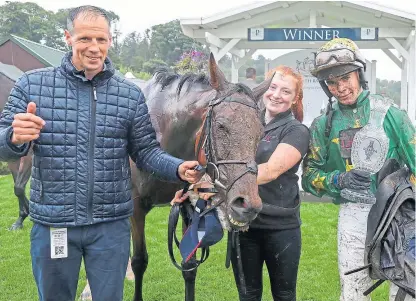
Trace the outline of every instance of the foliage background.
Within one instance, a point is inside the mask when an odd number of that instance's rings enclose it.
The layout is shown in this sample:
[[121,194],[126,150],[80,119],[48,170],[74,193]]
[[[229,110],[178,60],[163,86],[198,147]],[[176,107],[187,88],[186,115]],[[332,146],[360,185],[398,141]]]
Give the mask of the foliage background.
[[[207,57],[210,50],[200,43],[184,35],[181,30],[179,20],[175,20],[162,24],[155,25],[142,32],[127,32],[122,39],[122,33],[119,29],[119,23],[120,17],[112,11],[108,11],[112,26],[113,46],[109,51],[109,55],[116,67],[124,74],[128,71],[132,72],[136,77],[145,80],[149,79],[154,70],[161,66],[168,67],[180,73],[196,70],[203,73],[204,68],[189,64],[189,53],[200,53]],[[66,27],[66,17],[70,8],[61,9],[56,12],[46,10],[37,4],[29,2],[24,3],[10,1],[6,1],[6,3],[0,6],[0,40],[12,34],[62,50],[68,50],[63,39],[63,31]],[[377,80],[377,92],[391,97],[398,105],[400,100],[400,81]],[[253,67],[257,70],[257,82],[264,80],[265,62],[266,58],[261,54],[256,57],[249,59],[239,70],[239,78],[244,78],[246,68]],[[231,74],[231,60],[229,56],[224,56],[219,62],[220,68],[230,80]]]

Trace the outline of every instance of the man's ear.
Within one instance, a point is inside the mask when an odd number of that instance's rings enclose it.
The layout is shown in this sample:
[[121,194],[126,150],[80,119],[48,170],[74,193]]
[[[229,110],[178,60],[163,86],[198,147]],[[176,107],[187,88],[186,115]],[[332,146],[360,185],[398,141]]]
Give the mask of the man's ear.
[[113,44],[113,40],[112,35],[110,35],[109,40],[109,46],[111,47]]
[[68,46],[72,46],[71,37],[71,35],[68,30],[64,30],[64,34],[66,43]]

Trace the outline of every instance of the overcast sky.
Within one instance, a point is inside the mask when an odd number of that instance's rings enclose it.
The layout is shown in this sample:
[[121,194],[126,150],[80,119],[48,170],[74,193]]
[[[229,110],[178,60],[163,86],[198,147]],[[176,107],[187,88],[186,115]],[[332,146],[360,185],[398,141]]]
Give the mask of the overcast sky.
[[[142,32],[153,25],[167,22],[174,19],[187,18],[196,18],[210,16],[222,11],[259,1],[241,0],[210,0],[206,1],[196,0],[166,0],[162,1],[158,0],[142,1],[114,0],[36,0],[28,1],[17,0],[20,2],[34,2],[46,9],[56,11],[61,8],[73,7],[88,4],[102,7],[107,10],[111,10],[120,16],[120,30],[125,34],[134,31]],[[363,50],[364,54],[368,60],[377,60],[377,77],[383,79],[396,80],[400,80],[400,70],[381,50]],[[274,59],[280,54],[288,52],[284,50],[259,50],[254,55],[261,53],[267,58]],[[394,0],[395,7],[406,11],[416,13],[416,8],[409,9],[409,1],[405,0]],[[378,1],[385,5],[391,6],[392,1],[388,0]],[[0,0],[0,5],[4,4],[6,0]]]

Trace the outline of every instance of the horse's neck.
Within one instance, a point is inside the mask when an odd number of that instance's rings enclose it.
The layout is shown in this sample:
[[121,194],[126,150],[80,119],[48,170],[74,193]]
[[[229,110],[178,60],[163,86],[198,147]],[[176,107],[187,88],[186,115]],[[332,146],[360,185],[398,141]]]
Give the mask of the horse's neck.
[[[181,93],[180,99],[169,102],[170,105],[163,106],[163,110],[162,115],[171,117],[163,119],[164,124],[155,126],[160,131],[162,147],[171,154],[184,159],[195,159],[195,155],[194,150],[195,146],[196,134],[202,125],[204,114],[210,101],[214,95],[212,91],[208,91],[201,93],[195,93],[191,92],[183,94]],[[172,94],[166,94],[167,96]]]

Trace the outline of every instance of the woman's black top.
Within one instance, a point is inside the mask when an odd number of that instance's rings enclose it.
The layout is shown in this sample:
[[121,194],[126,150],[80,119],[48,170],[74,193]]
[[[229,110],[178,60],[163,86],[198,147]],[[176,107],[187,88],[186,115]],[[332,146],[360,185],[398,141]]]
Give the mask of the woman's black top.
[[[300,216],[300,205],[298,179],[297,173],[301,160],[297,164],[274,180],[268,183],[259,186],[259,194],[263,203],[263,208],[256,219],[252,223],[249,227],[253,228],[274,229],[278,230],[289,229],[299,227],[301,223]],[[279,114],[265,126],[264,134],[257,148],[256,159],[257,164],[267,163],[279,143],[285,143],[290,145],[297,149],[301,154],[302,158],[307,153],[310,135],[307,127],[294,118],[292,111],[290,110]],[[262,115],[264,120],[264,111]]]

